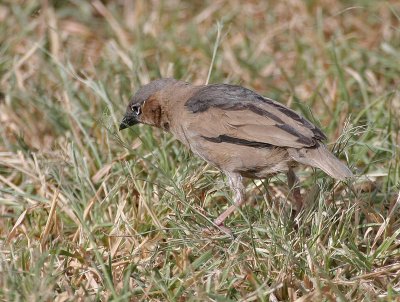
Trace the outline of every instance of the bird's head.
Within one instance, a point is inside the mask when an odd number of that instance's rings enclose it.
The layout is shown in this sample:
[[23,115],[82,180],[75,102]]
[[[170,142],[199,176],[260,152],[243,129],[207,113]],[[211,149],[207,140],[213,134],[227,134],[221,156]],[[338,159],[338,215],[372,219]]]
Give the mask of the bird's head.
[[119,126],[119,130],[122,130],[136,124],[141,123],[163,128],[162,122],[163,114],[163,102],[166,101],[159,92],[169,86],[178,82],[177,80],[170,78],[166,78],[153,81],[141,87],[131,99],[128,105],[124,116]]

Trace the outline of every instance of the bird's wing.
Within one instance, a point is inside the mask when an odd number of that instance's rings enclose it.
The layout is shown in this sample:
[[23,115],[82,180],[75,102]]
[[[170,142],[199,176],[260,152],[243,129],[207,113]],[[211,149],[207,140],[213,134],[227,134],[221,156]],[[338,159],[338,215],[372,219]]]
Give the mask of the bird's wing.
[[299,148],[315,146],[327,137],[316,126],[290,109],[281,104],[269,99],[265,98],[250,90],[240,86],[221,84],[205,86],[194,94],[185,104],[186,109],[190,112],[188,127],[191,132],[202,137],[207,140],[217,142],[227,142],[256,147],[268,147],[273,146]]

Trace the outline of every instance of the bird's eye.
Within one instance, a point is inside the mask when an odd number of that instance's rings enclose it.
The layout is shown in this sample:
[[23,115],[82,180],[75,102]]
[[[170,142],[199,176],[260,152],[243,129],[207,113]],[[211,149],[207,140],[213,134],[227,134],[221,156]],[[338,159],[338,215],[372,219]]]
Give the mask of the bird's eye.
[[131,107],[132,113],[133,111],[136,115],[140,115],[141,113],[141,107],[137,105],[132,105]]

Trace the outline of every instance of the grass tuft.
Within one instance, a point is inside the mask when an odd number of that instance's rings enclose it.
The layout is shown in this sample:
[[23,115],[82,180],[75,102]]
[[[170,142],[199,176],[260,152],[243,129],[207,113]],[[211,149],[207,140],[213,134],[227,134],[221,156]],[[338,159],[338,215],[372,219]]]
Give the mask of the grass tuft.
[[[399,55],[400,51],[399,1],[178,1],[30,1],[3,1],[0,5],[0,194],[0,300],[5,301],[73,301],[77,300],[158,301],[393,301],[400,299],[400,135]],[[222,174],[191,154],[169,135],[142,125],[121,134],[116,130],[129,98],[139,86],[159,77],[174,77],[198,84],[222,82],[244,85],[290,106],[321,126],[329,138],[328,146],[358,175],[351,183],[336,183],[321,172],[306,168],[298,169],[307,206],[299,216],[293,218],[288,189],[282,175],[263,181],[247,181],[249,204],[228,219],[227,225],[234,230],[235,239],[213,230],[211,221],[233,200]]]

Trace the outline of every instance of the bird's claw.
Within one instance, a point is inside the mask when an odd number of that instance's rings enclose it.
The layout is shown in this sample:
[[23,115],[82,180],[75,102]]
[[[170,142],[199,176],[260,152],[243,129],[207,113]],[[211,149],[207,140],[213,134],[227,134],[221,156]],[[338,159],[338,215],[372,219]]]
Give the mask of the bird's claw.
[[[227,227],[222,224],[219,224],[219,225],[214,222],[213,225],[215,227],[214,231],[216,229],[221,232],[227,235],[233,239],[235,238],[235,237],[231,229]],[[208,235],[211,235],[215,233],[212,229],[207,227],[208,228],[203,229],[203,232]]]

